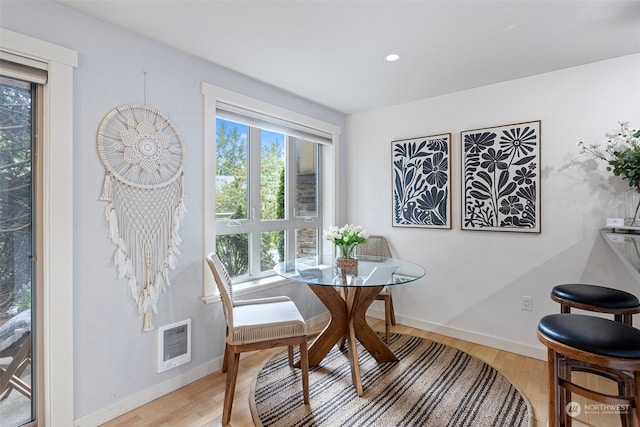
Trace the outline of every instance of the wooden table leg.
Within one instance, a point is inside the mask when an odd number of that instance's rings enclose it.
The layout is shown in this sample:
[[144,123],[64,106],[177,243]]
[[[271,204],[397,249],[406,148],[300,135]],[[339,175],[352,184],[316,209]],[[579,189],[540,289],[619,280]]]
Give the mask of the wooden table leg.
[[372,356],[379,362],[397,361],[399,359],[394,354],[369,325],[366,321],[366,312],[368,308],[382,289],[384,287],[365,287],[357,288],[359,294],[357,298],[354,298],[354,304],[351,310],[349,321],[353,323],[356,337]]
[[340,295],[333,287],[308,284],[311,289],[329,310],[330,316],[329,322],[323,330],[309,347],[308,351],[309,357],[309,366],[313,367],[318,366],[331,349],[344,335],[347,331],[348,324],[346,303]]
[[[333,287],[309,284],[310,288],[330,311],[330,321],[309,347],[308,352],[309,366],[313,367],[318,366],[334,345],[345,336],[349,347],[349,358],[353,383],[359,396],[363,396],[363,391],[359,366],[359,361],[356,344],[356,338],[378,362],[398,361],[397,357],[393,353],[366,322],[366,312],[381,290],[383,286],[369,287],[358,287],[350,288],[345,292],[346,300]],[[300,366],[298,361],[295,366]]]

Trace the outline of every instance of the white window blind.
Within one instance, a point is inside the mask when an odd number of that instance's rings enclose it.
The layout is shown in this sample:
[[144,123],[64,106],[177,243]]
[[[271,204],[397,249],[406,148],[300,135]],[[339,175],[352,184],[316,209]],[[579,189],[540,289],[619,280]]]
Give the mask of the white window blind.
[[28,58],[3,51],[0,51],[0,73],[4,76],[20,80],[27,81],[38,84],[46,84],[47,80],[47,63]]
[[328,145],[332,143],[332,135],[324,131],[315,128],[260,112],[252,110],[239,106],[217,101],[216,106],[216,114],[219,118],[275,132],[283,133],[291,136],[321,144]]

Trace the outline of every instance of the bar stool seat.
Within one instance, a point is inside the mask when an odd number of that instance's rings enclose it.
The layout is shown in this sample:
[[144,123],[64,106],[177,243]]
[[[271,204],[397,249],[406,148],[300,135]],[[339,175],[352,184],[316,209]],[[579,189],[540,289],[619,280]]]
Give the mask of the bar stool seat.
[[620,290],[602,286],[586,284],[562,284],[554,287],[551,292],[551,299],[561,304],[561,313],[570,313],[571,308],[575,308],[595,312],[613,314],[616,321],[632,326],[632,315],[640,312],[640,300],[633,294]]
[[[599,317],[577,314],[554,314],[543,317],[539,322],[537,332],[538,339],[548,348],[549,380],[549,427],[570,425],[565,410],[567,403],[571,401],[571,392],[601,403],[616,405],[628,405],[629,410],[627,414],[621,413],[623,425],[631,425],[634,418],[636,426],[640,426],[640,407],[637,396],[640,385],[640,330],[624,324]],[[572,382],[571,373],[571,365],[582,364],[607,371],[610,375],[618,378],[623,387],[619,388],[619,395],[609,395]]]

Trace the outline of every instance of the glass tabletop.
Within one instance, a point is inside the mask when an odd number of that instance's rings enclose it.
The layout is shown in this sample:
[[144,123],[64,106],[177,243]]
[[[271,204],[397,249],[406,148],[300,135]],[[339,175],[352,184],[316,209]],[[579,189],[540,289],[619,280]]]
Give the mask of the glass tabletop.
[[277,274],[290,280],[318,285],[355,287],[362,286],[386,286],[412,282],[421,278],[426,274],[426,270],[421,266],[412,262],[397,258],[393,258],[370,256],[358,256],[357,275],[347,273],[344,278],[340,270],[336,266],[335,257],[330,255],[320,256],[301,257],[294,260],[280,263],[275,266],[274,270]]

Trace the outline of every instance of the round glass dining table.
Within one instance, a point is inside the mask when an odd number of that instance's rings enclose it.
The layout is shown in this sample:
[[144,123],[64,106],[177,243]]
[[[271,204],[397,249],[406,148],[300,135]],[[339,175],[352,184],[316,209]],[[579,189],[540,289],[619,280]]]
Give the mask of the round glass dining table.
[[396,356],[366,322],[366,311],[379,293],[386,286],[396,286],[415,281],[425,276],[426,272],[422,266],[404,259],[370,256],[358,256],[357,270],[337,268],[334,256],[311,256],[280,263],[274,267],[274,271],[279,275],[290,280],[307,284],[329,310],[330,320],[308,349],[310,367],[318,366],[334,345],[343,338],[348,343],[351,366],[352,381],[359,395],[363,395],[356,343],[356,338],[368,352],[379,362],[398,361]]

